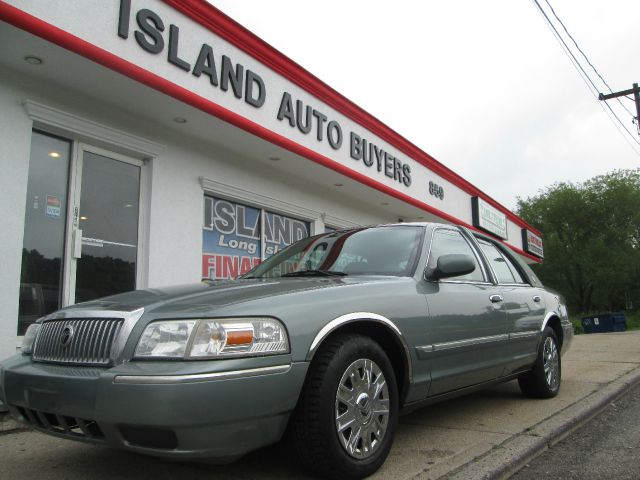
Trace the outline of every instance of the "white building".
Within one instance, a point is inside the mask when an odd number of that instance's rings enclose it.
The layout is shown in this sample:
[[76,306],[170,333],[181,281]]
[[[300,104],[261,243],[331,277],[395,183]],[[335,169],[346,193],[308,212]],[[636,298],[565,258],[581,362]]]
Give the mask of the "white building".
[[533,263],[542,254],[539,233],[498,203],[203,0],[0,0],[0,217],[0,359],[14,352],[27,325],[43,314],[68,304],[126,290],[234,276],[293,240],[328,229],[384,222],[432,220],[469,226],[491,232]]

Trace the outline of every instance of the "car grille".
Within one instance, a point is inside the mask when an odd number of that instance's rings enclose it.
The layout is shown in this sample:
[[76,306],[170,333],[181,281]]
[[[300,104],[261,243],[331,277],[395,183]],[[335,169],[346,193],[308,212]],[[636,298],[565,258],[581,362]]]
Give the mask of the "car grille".
[[97,318],[95,319],[70,319],[52,320],[43,322],[34,346],[33,359],[35,361],[51,363],[106,366],[111,364],[111,348],[118,335],[123,323],[123,319],[115,318]]
[[84,438],[95,440],[104,440],[104,435],[96,421],[60,415],[39,411],[18,406],[15,406],[26,424],[32,427],[42,429],[51,432],[81,439]]

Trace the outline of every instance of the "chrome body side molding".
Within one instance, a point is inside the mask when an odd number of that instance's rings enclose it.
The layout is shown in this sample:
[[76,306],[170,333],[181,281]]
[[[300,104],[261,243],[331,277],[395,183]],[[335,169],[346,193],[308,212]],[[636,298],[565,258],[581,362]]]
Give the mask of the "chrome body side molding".
[[421,358],[428,354],[439,352],[485,344],[539,336],[539,332],[537,331],[512,332],[514,333],[472,338],[463,340],[449,342],[437,343],[429,345],[417,346],[415,349]]
[[509,334],[509,339],[518,339],[532,337],[537,337],[540,333],[536,330],[532,330],[534,331],[513,332]]
[[219,380],[224,380],[253,377],[274,374],[280,374],[288,372],[291,367],[290,363],[283,365],[222,372],[216,372],[197,374],[171,375],[119,375],[114,378],[113,383],[120,384],[155,385],[194,383],[205,382]]
[[508,334],[500,334],[491,336],[479,337],[462,340],[438,343],[415,347],[419,353],[426,354],[434,352],[438,352],[467,347],[496,342],[506,341],[510,338]]

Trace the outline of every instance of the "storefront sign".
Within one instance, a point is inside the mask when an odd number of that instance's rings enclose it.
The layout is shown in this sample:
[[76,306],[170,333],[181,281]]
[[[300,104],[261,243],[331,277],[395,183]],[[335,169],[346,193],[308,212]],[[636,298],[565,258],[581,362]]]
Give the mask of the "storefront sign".
[[542,238],[538,236],[526,229],[522,229],[522,237],[523,247],[524,251],[540,258],[544,258],[543,243]]
[[378,172],[384,172],[384,175],[408,187],[412,184],[410,166],[371,142],[351,131],[350,140],[350,155],[353,160],[362,160],[364,165],[371,168],[375,165]]
[[474,226],[506,240],[507,238],[507,220],[506,215],[490,205],[485,201],[478,197],[472,197],[472,220]]
[[[186,48],[180,42],[180,27],[172,23],[168,24],[159,14],[148,8],[144,8],[132,13],[132,0],[120,0],[117,35],[127,41],[131,36],[139,47],[149,54],[158,55],[187,74],[207,80],[212,88],[218,89],[227,94],[231,93],[237,98],[258,109],[268,104],[269,88],[261,75],[238,62],[234,62],[231,57],[220,53],[217,47],[204,43],[199,44],[199,48]],[[281,91],[275,94],[280,98],[278,109],[272,113],[278,121],[287,123],[293,128],[305,135],[312,134],[319,143],[327,143],[335,152],[348,149],[351,160],[359,161],[379,175],[383,175],[408,188],[412,182],[410,165],[354,131],[348,132],[349,143],[346,147],[344,128],[340,122],[318,109],[296,98],[289,91]]]
[[430,181],[429,184],[429,191],[430,195],[434,196],[439,199],[442,200],[444,199],[444,191],[443,187],[432,181]]

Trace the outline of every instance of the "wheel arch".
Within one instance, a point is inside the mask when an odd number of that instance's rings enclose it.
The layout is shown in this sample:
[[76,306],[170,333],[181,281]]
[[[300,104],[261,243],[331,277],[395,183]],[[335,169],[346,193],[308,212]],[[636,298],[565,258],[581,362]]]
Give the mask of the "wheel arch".
[[400,396],[400,404],[402,404],[409,387],[413,380],[412,366],[409,348],[400,330],[391,320],[381,315],[369,312],[355,312],[335,318],[324,326],[314,338],[309,349],[306,360],[311,362],[317,351],[328,339],[337,335],[349,333],[358,333],[370,337],[381,346],[389,358],[394,370]]
[[542,324],[541,331],[543,331],[548,326],[553,329],[559,344],[559,346],[561,349],[564,341],[564,332],[561,323],[560,316],[555,312],[548,312]]

